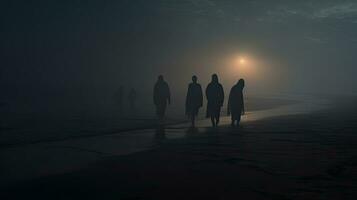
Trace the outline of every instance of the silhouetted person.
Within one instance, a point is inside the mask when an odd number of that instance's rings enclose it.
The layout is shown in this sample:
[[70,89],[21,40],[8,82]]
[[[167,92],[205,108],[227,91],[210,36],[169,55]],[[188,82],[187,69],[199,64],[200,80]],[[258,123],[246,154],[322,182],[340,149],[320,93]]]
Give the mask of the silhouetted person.
[[170,104],[170,92],[168,84],[164,81],[164,79],[162,75],[160,75],[154,87],[154,92],[153,97],[154,103],[156,107],[156,113],[161,123],[162,119],[163,120],[165,113],[167,105],[167,103]]
[[189,84],[186,99],[186,115],[188,115],[189,116],[191,120],[192,126],[193,128],[195,125],[195,116],[197,116],[198,112],[200,107],[202,107],[203,99],[202,90],[201,85],[197,83],[197,77],[193,75],[192,80],[193,82]]
[[206,97],[208,102],[207,105],[207,112],[206,117],[210,117],[211,118],[212,126],[214,127],[218,125],[220,116],[220,112],[221,108],[223,105],[224,97],[224,93],[222,85],[218,82],[218,76],[215,74],[212,75],[212,80],[208,85],[206,89]]
[[237,83],[237,84],[232,87],[229,95],[228,108],[228,115],[231,114],[231,121],[232,119],[231,125],[234,126],[236,121],[238,126],[239,124],[241,119],[241,115],[243,115],[245,111],[244,106],[243,89],[245,84],[243,79],[240,79]]
[[123,100],[124,90],[123,86],[120,86],[118,90],[116,92],[114,96],[114,98],[115,100],[118,105],[120,111],[122,111],[123,105]]
[[134,88],[131,88],[130,92],[129,90],[128,98],[131,110],[135,110],[135,106],[136,102],[137,94]]

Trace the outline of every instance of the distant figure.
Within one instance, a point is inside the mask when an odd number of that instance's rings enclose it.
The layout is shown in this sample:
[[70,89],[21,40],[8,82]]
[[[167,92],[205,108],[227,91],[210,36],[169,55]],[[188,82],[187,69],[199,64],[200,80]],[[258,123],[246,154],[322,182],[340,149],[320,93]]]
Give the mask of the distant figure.
[[128,98],[130,106],[130,107],[132,111],[135,110],[135,106],[136,102],[137,94],[134,88],[131,88],[130,92],[129,90]]
[[195,127],[195,116],[197,116],[200,107],[202,107],[203,102],[203,98],[201,85],[197,83],[197,77],[193,75],[192,80],[193,82],[189,84],[186,99],[186,115],[190,116],[192,128],[193,127]]
[[114,98],[115,100],[118,105],[120,111],[122,111],[123,105],[123,100],[124,90],[123,86],[120,86],[118,90],[116,92],[114,96]]
[[161,123],[163,119],[165,114],[167,103],[170,104],[170,92],[168,84],[164,81],[164,79],[162,75],[160,75],[154,87],[154,92],[153,97],[154,103],[156,107],[156,113]]
[[235,126],[235,122],[237,122],[237,127],[239,124],[241,119],[241,115],[244,115],[245,111],[244,106],[243,90],[245,83],[243,79],[240,79],[237,83],[237,84],[232,87],[229,95],[228,108],[228,115],[232,114],[231,115],[231,121],[232,119],[231,125],[234,126]]
[[206,97],[208,102],[207,107],[207,111],[206,118],[210,117],[211,118],[212,126],[214,127],[218,125],[220,116],[221,107],[223,106],[224,98],[224,93],[222,85],[218,82],[218,76],[215,74],[212,75],[212,80],[209,84],[206,89]]

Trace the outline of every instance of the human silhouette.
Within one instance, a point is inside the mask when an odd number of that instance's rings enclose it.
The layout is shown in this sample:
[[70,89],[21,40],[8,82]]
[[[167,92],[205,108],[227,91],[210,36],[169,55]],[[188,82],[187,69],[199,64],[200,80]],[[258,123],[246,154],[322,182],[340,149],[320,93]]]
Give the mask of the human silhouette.
[[162,122],[162,121],[164,117],[167,105],[168,104],[170,104],[170,92],[168,84],[164,81],[164,79],[162,75],[160,75],[154,87],[154,92],[153,97],[154,103],[156,107],[156,113],[160,122]]
[[218,125],[219,124],[220,112],[222,105],[223,107],[224,97],[224,93],[222,85],[220,84],[218,80],[218,76],[215,74],[212,75],[212,80],[208,85],[206,89],[206,97],[208,102],[207,105],[207,111],[206,118],[210,117],[211,118],[212,126],[214,127]]
[[120,86],[117,90],[115,94],[114,93],[114,98],[116,102],[118,105],[119,111],[122,111],[123,106],[123,102],[124,88],[123,86]]
[[241,119],[241,115],[243,115],[245,111],[244,106],[243,90],[245,83],[243,79],[240,79],[237,83],[237,84],[232,87],[230,91],[228,103],[228,115],[232,114],[231,115],[231,121],[232,119],[231,125],[234,126],[235,126],[235,122],[237,122],[237,127],[239,124]]
[[201,85],[197,83],[197,78],[198,77],[194,76],[192,78],[192,83],[189,84],[186,99],[186,116],[187,114],[190,118],[192,127],[195,127],[195,116],[197,116],[200,107],[202,107],[203,102],[203,98]]
[[135,110],[135,106],[136,102],[137,94],[134,88],[131,88],[131,89],[128,94],[128,98],[131,110],[133,111]]

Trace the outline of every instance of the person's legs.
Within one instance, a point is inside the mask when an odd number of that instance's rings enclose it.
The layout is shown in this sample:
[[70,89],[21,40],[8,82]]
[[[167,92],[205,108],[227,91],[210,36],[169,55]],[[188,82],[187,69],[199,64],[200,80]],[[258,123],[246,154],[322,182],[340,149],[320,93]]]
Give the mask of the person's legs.
[[231,115],[231,126],[234,127],[235,125],[235,119],[233,113]]
[[210,117],[211,119],[212,127],[215,127],[216,126],[215,119],[215,118],[212,114]]
[[237,117],[237,126],[241,125],[240,124],[241,119],[241,115],[239,114]]
[[164,122],[163,121],[166,109],[166,105],[157,105],[157,115],[160,123]]
[[157,116],[159,124],[161,124],[163,119],[163,116],[161,110],[158,110]]
[[212,107],[207,107],[208,111],[207,112],[207,117],[210,117],[212,125],[212,127],[215,127],[216,126],[214,112],[214,108]]
[[162,120],[163,121],[165,117],[166,108],[166,104],[165,103],[162,107],[162,118],[161,116]]
[[195,127],[195,115],[193,112],[191,115],[191,126],[194,127]]
[[158,105],[156,105],[156,115],[159,120],[160,117],[160,109]]
[[220,108],[221,107],[217,108],[216,112],[215,115],[216,113],[215,119],[216,117],[216,125],[218,125],[220,120]]

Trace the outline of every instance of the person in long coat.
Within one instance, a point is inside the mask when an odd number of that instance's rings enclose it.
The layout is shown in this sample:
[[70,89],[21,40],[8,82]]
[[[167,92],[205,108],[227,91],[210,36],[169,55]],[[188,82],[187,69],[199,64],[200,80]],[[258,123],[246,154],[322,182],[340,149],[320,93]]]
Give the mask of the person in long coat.
[[232,87],[229,95],[228,106],[228,115],[231,115],[231,125],[234,126],[236,121],[238,126],[239,125],[241,118],[241,114],[242,116],[245,112],[244,105],[243,90],[245,83],[243,79],[240,79],[237,83],[237,84]]
[[218,80],[218,76],[215,74],[212,75],[212,80],[208,85],[206,89],[206,97],[208,102],[207,105],[207,112],[206,116],[207,118],[211,118],[212,125],[213,127],[217,126],[219,122],[220,116],[221,107],[223,106],[224,98],[224,93],[222,85],[220,84]]
[[171,103],[170,96],[170,90],[168,85],[164,80],[163,76],[161,75],[160,75],[154,87],[153,98],[154,103],[156,107],[156,113],[161,123],[162,119],[163,120],[166,110],[167,104],[169,104]]
[[198,114],[199,108],[202,107],[203,102],[203,98],[201,85],[197,83],[197,78],[198,77],[194,76],[192,78],[192,83],[189,84],[187,93],[186,98],[186,115],[190,117],[192,127],[195,127],[195,118]]

